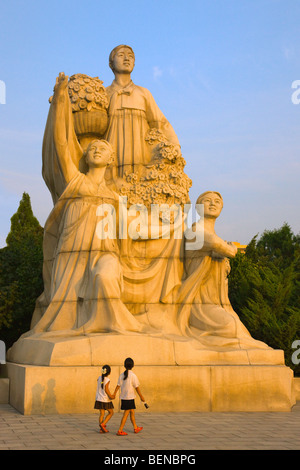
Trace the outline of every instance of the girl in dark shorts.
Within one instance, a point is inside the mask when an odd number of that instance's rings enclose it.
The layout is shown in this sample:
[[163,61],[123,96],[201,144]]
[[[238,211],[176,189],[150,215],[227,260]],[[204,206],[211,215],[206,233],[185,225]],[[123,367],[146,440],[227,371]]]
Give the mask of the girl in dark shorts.
[[121,401],[121,410],[124,410],[124,412],[117,435],[124,436],[128,434],[122,430],[125,424],[129,414],[131,422],[134,428],[134,432],[136,433],[140,432],[143,428],[136,425],[135,418],[135,391],[137,392],[142,402],[146,402],[140,390],[139,385],[139,381],[136,375],[130,370],[134,367],[134,362],[131,358],[127,358],[124,362],[125,371],[120,375],[114,394],[114,397],[119,389],[121,389],[120,395]]
[[[95,402],[94,409],[100,410],[99,421],[100,433],[110,432],[106,429],[106,425],[113,415],[114,411],[113,412],[114,407],[111,400],[115,398],[115,396],[111,394],[109,389],[110,379],[107,377],[110,375],[111,369],[109,365],[105,365],[102,369],[102,375],[98,377],[97,384],[96,400]],[[109,412],[104,420],[105,412],[105,411]]]

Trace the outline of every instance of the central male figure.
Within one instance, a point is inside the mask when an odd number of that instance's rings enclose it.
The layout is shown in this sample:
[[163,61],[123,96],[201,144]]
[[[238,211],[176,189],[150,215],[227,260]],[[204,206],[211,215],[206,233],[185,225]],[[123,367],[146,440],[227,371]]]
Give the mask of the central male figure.
[[151,93],[145,88],[136,85],[131,81],[131,76],[135,63],[135,58],[134,53],[131,47],[124,45],[119,45],[111,51],[109,58],[109,65],[115,76],[115,78],[112,83],[106,90],[109,100],[108,117],[108,127],[106,132],[105,139],[110,142],[114,149],[116,157],[112,178],[123,177],[125,172],[134,172],[138,171],[140,165],[144,165],[150,162],[151,156],[145,138],[147,132],[149,128],[158,128],[172,144],[179,146],[179,142],[173,128],[158,107]]

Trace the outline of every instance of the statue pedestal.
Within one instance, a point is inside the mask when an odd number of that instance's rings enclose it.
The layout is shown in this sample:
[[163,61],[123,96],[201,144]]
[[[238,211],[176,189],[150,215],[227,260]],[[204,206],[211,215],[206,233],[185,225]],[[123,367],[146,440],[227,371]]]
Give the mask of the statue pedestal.
[[[103,334],[69,338],[21,338],[8,353],[8,372],[10,380],[10,404],[23,414],[80,413],[97,412],[93,409],[95,398],[97,379],[101,372],[101,366],[107,363],[112,367],[111,380],[111,390],[115,387],[120,373],[124,370],[123,363],[125,358],[129,356],[135,360],[134,370],[140,381],[143,393],[152,410],[156,412],[185,411],[290,411],[295,402],[293,390],[293,371],[284,365],[283,351],[270,349],[257,349],[217,351],[195,349],[192,341],[182,341],[138,335],[124,335]],[[137,396],[136,403],[139,412],[145,409]],[[115,410],[119,411],[119,395],[114,402]]]

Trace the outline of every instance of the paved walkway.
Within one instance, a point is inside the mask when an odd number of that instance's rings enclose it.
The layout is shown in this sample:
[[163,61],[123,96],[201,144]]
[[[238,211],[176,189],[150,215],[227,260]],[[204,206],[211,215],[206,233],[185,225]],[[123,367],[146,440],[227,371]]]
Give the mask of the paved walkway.
[[247,412],[208,413],[203,412],[185,413],[152,413],[150,409],[145,412],[136,414],[137,424],[144,427],[143,431],[137,435],[133,433],[130,421],[125,426],[128,436],[116,436],[122,413],[115,413],[108,426],[110,432],[106,434],[100,434],[98,430],[98,415],[93,412],[89,414],[47,415],[24,416],[9,405],[0,405],[0,450],[103,450],[110,451],[117,450],[121,451],[130,450],[163,450],[179,451],[206,450],[300,450],[300,402],[296,403],[291,412],[267,412],[263,413]]

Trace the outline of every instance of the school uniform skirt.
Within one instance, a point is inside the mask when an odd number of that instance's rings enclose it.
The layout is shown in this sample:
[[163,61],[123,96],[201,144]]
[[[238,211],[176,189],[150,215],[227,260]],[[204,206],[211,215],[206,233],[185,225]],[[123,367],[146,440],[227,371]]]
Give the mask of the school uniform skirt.
[[111,409],[115,408],[114,407],[113,403],[111,401],[109,402],[95,401],[94,409],[98,409],[98,410],[102,409],[106,410]]
[[121,399],[121,410],[127,410],[136,409],[135,402],[135,401],[136,400],[132,399],[127,400]]

